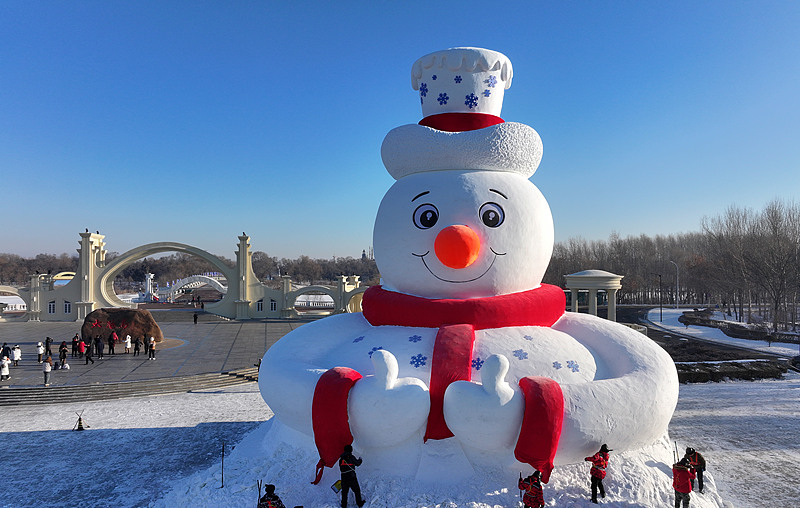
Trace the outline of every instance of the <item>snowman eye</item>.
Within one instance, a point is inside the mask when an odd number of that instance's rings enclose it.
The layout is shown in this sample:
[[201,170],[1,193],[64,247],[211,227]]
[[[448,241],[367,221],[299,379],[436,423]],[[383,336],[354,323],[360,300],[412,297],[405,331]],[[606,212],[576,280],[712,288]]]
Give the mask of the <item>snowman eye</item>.
[[489,202],[482,205],[479,211],[479,214],[482,221],[486,226],[493,228],[499,227],[504,222],[504,212],[501,206],[493,202]]
[[413,219],[415,226],[421,229],[428,229],[432,227],[437,223],[439,216],[438,210],[433,204],[421,204],[414,212]]

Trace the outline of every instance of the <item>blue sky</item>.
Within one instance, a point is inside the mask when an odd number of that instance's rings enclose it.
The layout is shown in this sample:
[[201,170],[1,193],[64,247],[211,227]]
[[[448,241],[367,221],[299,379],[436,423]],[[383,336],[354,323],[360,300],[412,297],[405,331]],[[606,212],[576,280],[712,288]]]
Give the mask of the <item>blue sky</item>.
[[106,234],[107,249],[121,253],[146,243],[171,240],[232,258],[240,232],[251,234],[253,248],[280,257],[358,256],[372,244],[372,224],[381,198],[393,181],[380,162],[380,143],[389,129],[421,120],[418,94],[410,86],[410,67],[418,57],[449,46],[479,46],[506,53],[514,67],[514,81],[506,94],[502,117],[534,126],[544,142],[544,160],[531,180],[543,191],[553,211],[557,242],[573,237],[605,240],[612,231],[624,236],[699,231],[702,217],[720,214],[731,204],[759,209],[772,199],[794,200],[800,189],[800,40],[800,2],[678,1],[460,2],[74,1],[0,1],[0,188],[3,205],[0,251],[24,254],[73,252],[84,227]]

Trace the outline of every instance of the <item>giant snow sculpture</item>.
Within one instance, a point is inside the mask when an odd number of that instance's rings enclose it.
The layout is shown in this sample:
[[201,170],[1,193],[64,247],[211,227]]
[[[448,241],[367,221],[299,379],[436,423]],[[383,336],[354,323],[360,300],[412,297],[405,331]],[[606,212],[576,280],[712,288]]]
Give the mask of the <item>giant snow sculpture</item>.
[[352,443],[371,466],[418,479],[459,480],[472,474],[476,465],[520,470],[520,461],[541,470],[546,481],[554,465],[580,462],[603,443],[620,452],[652,443],[664,434],[678,398],[678,379],[670,356],[645,336],[619,324],[588,315],[566,312],[563,290],[540,283],[552,253],[554,233],[550,208],[539,190],[529,181],[541,160],[542,146],[537,132],[527,125],[504,121],[499,117],[504,92],[512,81],[512,63],[501,53],[479,48],[454,48],[423,56],[412,67],[412,84],[420,95],[424,117],[419,125],[404,125],[389,132],[382,145],[383,163],[396,181],[383,198],[374,227],[374,251],[384,284],[364,293],[362,313],[338,315],[305,325],[284,337],[267,351],[260,366],[260,390],[280,426],[286,425],[313,439],[319,452],[318,479],[323,465],[333,466],[346,443]]

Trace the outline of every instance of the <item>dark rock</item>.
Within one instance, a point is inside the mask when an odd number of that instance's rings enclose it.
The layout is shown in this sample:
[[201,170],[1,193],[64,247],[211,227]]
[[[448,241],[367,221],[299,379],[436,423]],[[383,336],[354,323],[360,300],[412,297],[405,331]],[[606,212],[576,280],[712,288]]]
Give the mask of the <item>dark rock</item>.
[[780,379],[788,370],[785,364],[775,361],[755,361],[719,362],[676,363],[680,383],[700,383],[712,381],[718,382],[729,379],[749,380],[764,379]]
[[123,341],[126,335],[131,335],[132,339],[154,337],[157,342],[161,342],[163,338],[163,333],[150,312],[144,309],[103,308],[91,312],[85,319],[81,329],[81,335],[84,340],[92,339],[99,334],[105,342],[114,330]]

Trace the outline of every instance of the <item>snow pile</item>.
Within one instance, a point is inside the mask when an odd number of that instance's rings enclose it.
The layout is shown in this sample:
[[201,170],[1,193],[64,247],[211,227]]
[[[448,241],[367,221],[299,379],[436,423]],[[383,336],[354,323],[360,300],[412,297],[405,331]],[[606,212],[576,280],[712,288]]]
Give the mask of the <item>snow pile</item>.
[[[171,492],[151,506],[167,508],[177,506],[214,507],[253,507],[257,499],[256,480],[275,484],[277,493],[288,507],[297,506],[331,508],[340,507],[340,497],[329,488],[339,477],[338,472],[328,468],[320,485],[311,485],[314,464],[318,458],[316,450],[302,446],[307,441],[304,436],[272,419],[245,437],[225,462],[225,488],[220,489],[222,471],[219,464],[190,476],[176,484]],[[457,485],[442,485],[410,480],[402,480],[374,473],[366,461],[358,472],[363,495],[369,507],[394,508],[456,508],[460,507],[477,508],[520,507],[517,485],[518,473],[489,469],[482,470],[471,480]],[[671,485],[672,444],[665,438],[636,452],[611,453],[611,462],[605,482],[607,494],[603,504],[610,507],[639,507],[671,506],[675,499]],[[544,487],[547,506],[571,507],[591,506],[589,495],[589,463],[555,468],[550,483]],[[717,493],[713,473],[706,473],[705,494],[692,494],[692,506],[699,508],[728,507]]]

